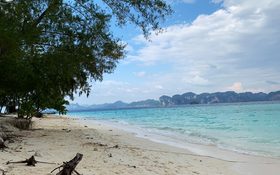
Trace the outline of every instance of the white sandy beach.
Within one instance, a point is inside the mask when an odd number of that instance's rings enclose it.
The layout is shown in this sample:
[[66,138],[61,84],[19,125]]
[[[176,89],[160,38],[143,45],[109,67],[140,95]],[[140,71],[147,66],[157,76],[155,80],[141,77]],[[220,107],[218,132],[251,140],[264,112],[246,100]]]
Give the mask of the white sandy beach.
[[[19,132],[21,136],[14,142],[8,144],[8,149],[0,152],[0,168],[5,170],[7,175],[31,175],[29,174],[44,175],[49,174],[53,169],[62,164],[62,162],[71,160],[78,152],[84,155],[82,160],[75,170],[84,175],[110,175],[114,174],[133,175],[195,175],[199,174],[204,175],[279,175],[280,171],[280,160],[276,159],[245,155],[221,150],[213,147],[197,145],[192,145],[206,151],[204,155],[199,155],[188,150],[150,141],[146,139],[137,137],[133,134],[110,126],[92,122],[81,121],[74,119],[63,117],[49,117],[41,119],[34,119],[33,130]],[[55,164],[38,163],[35,167],[29,167],[22,164],[12,164],[6,165],[6,161],[15,161],[24,160],[33,155],[39,161],[50,162]],[[57,172],[51,173],[56,175]]]

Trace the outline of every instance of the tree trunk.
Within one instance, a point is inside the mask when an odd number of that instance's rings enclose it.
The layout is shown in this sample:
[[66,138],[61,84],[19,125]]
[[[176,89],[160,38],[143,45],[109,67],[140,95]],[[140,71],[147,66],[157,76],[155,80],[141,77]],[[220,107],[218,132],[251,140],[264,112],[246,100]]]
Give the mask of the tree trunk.
[[14,104],[12,105],[7,106],[8,113],[13,113],[17,112],[16,107],[16,105]]

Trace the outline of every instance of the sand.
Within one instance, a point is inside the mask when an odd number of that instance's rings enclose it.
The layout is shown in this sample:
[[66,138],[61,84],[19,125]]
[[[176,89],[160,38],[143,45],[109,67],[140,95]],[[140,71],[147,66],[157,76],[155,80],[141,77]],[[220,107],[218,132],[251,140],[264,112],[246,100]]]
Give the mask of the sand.
[[[84,175],[112,175],[116,174],[127,175],[227,175],[279,175],[280,171],[280,160],[276,159],[244,155],[225,151],[217,151],[216,149],[200,147],[200,149],[209,149],[213,155],[199,155],[188,150],[154,142],[147,139],[137,137],[133,134],[110,126],[97,123],[89,123],[85,121],[63,117],[49,117],[41,119],[34,119],[33,130],[19,132],[20,136],[12,143],[8,143],[9,148],[4,151],[0,151],[0,168],[5,170],[7,175],[44,175],[51,174],[50,172],[65,161],[72,159],[78,153],[82,153],[84,157],[75,170]],[[6,161],[17,161],[26,159],[33,155],[39,161],[49,162],[54,164],[39,163],[34,167],[29,167],[22,164],[10,164],[6,165]],[[57,172],[51,173],[56,175]]]

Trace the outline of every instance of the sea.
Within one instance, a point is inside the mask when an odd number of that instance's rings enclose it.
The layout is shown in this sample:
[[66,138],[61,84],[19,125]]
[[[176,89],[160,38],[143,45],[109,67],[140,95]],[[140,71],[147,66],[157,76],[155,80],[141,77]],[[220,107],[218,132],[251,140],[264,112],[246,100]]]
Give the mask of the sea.
[[84,111],[76,112],[68,112],[68,116],[74,117],[113,126],[136,134],[137,136],[147,138],[156,141],[182,147],[186,144],[194,144],[214,146],[223,149],[246,154],[270,157],[280,158],[280,102],[269,102],[265,103],[245,103],[223,104],[199,105],[180,106],[176,107],[160,108],[127,109],[105,110]]

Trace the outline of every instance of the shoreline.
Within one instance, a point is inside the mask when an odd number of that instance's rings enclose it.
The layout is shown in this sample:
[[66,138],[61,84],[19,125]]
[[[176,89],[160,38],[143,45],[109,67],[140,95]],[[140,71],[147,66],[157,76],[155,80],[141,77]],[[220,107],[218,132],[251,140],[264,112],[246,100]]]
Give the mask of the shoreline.
[[[90,122],[77,119],[57,116],[58,117],[48,116],[50,117],[39,119],[34,119],[34,129],[31,131],[20,131],[21,136],[13,143],[9,143],[7,151],[0,152],[0,168],[5,170],[7,175],[18,174],[35,174],[39,175],[47,174],[64,161],[68,161],[74,157],[77,152],[84,154],[84,158],[77,167],[77,171],[85,175],[123,174],[142,175],[164,174],[168,175],[199,174],[205,174],[242,175],[247,175],[251,174],[260,175],[264,174],[275,175],[280,171],[280,160],[276,159],[270,159],[253,156],[246,156],[242,155],[243,159],[233,160],[234,156],[227,153],[218,152],[231,160],[220,159],[211,156],[199,155],[185,149],[154,142],[145,138],[138,138],[135,134],[116,128],[99,123]],[[53,162],[57,165],[43,164],[37,164],[36,167],[29,167],[19,164],[15,164],[5,165],[6,162],[12,160],[14,161],[23,160],[34,154],[39,161]]]
[[[174,133],[165,130],[166,134],[158,133],[162,131],[156,129],[150,128],[146,129],[136,125],[132,125],[128,123],[122,123],[112,121],[100,120],[67,116],[67,117],[76,119],[85,124],[91,123],[93,125],[102,125],[109,128],[113,128],[125,131],[132,134],[136,137],[149,140],[150,141],[171,146],[172,147],[180,148],[188,150],[195,154],[207,156],[211,156],[215,158],[226,159],[224,156],[215,155],[211,152],[215,152],[220,151],[229,154],[233,154],[237,155],[257,157],[265,159],[280,160],[280,157],[275,157],[268,155],[263,155],[256,152],[251,152],[243,150],[234,149],[230,149],[214,144],[208,144],[193,142],[189,142],[189,140],[180,140],[176,138],[174,139],[170,137],[179,136]],[[194,147],[198,147],[195,150]]]
[[[152,140],[179,147],[188,147],[193,148],[193,144],[212,145],[224,150],[228,150],[239,153],[264,157],[272,157],[278,159],[280,158],[280,138],[278,133],[280,121],[277,117],[279,113],[279,103],[274,105],[270,104],[260,106],[252,105],[224,106],[217,108],[214,106],[187,108],[154,109],[98,111],[74,112],[69,112],[69,116],[80,118],[91,119],[99,121],[110,125],[114,127],[123,128],[131,132],[135,132],[139,136],[145,138],[146,134]],[[191,143],[190,147],[185,143]],[[194,151],[199,153],[199,149]]]
[[[145,135],[134,132],[133,127],[128,129],[124,128],[120,125],[115,123],[91,119],[75,118],[77,120],[87,125],[92,127],[96,127],[96,125],[104,127],[108,129],[112,129],[112,128],[126,132],[136,137],[145,141],[152,142],[160,144],[183,151],[188,151],[184,154],[211,158],[220,160],[228,162],[232,162],[238,164],[233,166],[232,167],[235,172],[241,175],[250,174],[259,175],[266,174],[268,171],[270,175],[278,175],[278,172],[280,172],[280,158],[260,155],[255,155],[221,148],[216,145],[207,145],[196,143],[187,143],[174,145],[174,142],[171,142],[160,140],[155,139]],[[265,166],[267,165],[271,165],[275,163],[275,166]],[[243,171],[239,171],[239,169],[243,169]],[[260,167],[256,167],[257,164]],[[246,165],[244,164],[249,163]]]

